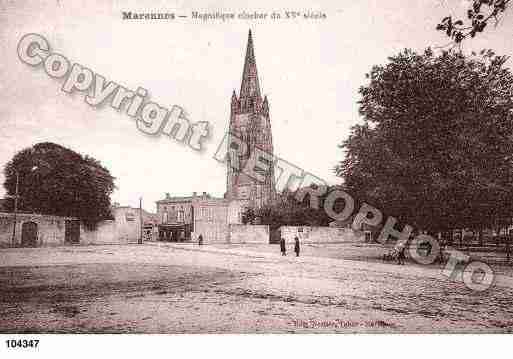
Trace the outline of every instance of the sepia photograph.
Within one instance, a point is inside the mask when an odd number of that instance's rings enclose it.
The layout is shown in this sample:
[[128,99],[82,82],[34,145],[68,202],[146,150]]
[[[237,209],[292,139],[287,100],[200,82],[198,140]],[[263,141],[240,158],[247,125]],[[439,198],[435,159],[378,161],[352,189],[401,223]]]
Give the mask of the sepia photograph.
[[176,340],[210,340],[260,348],[259,338],[314,346],[326,334],[359,334],[330,336],[335,344],[347,337],[363,338],[364,343],[401,339],[385,351],[395,356],[396,346],[416,338],[415,351],[433,334],[473,341],[481,335],[513,333],[513,5],[507,0],[234,1],[110,0],[0,0],[0,318],[1,354],[36,353],[52,341],[102,343],[106,336],[117,343]]

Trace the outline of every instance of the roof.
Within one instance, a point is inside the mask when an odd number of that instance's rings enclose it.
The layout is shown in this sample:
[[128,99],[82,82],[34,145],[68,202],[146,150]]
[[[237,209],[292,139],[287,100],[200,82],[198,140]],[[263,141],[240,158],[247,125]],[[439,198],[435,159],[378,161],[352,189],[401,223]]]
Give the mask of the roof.
[[[57,220],[78,220],[78,218],[72,217],[57,216],[53,215],[48,215],[33,213],[21,213],[19,212],[15,215],[19,218],[41,218]],[[6,218],[7,217],[14,217],[15,214],[11,212],[0,212],[0,217]]]
[[258,76],[253,43],[252,34],[250,29],[248,36],[248,39],[244,66],[241,86],[240,95],[241,98],[250,97],[255,96],[259,98],[261,96]]
[[185,228],[187,224],[185,223],[168,223],[164,224],[158,224],[159,228]]
[[182,202],[193,201],[191,200],[195,197],[189,196],[185,196],[187,197],[172,197],[166,198],[162,200],[156,201],[156,203],[169,203]]

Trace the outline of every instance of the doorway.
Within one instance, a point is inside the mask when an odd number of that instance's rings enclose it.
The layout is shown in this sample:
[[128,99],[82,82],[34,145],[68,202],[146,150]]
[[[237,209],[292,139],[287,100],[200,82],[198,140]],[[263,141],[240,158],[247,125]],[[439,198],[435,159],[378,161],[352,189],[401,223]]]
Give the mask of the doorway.
[[76,220],[66,220],[65,223],[65,242],[71,244],[78,244],[80,241],[80,221]]
[[34,222],[24,222],[22,225],[22,233],[21,246],[24,247],[37,247],[38,229],[38,225]]

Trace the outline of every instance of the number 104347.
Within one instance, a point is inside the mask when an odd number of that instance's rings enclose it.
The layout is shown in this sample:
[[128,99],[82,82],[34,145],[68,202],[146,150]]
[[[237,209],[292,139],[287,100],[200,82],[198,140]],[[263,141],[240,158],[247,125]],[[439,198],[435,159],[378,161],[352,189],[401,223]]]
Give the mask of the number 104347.
[[19,348],[37,348],[39,343],[39,340],[18,339],[17,340],[13,339],[5,340],[7,348],[12,348],[10,349]]

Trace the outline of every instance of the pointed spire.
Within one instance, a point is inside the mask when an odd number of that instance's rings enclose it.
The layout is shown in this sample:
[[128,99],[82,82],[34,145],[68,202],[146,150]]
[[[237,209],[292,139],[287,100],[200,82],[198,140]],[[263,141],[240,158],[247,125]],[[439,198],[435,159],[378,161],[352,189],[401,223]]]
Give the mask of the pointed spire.
[[244,65],[242,81],[240,94],[240,98],[244,98],[256,96],[259,98],[261,96],[260,93],[259,83],[256,64],[252,35],[251,30],[249,30],[247,46],[245,61]]

